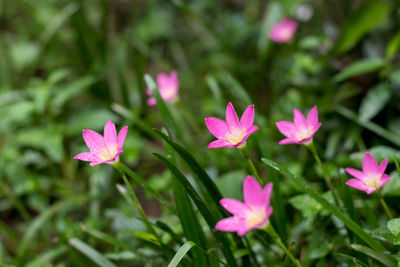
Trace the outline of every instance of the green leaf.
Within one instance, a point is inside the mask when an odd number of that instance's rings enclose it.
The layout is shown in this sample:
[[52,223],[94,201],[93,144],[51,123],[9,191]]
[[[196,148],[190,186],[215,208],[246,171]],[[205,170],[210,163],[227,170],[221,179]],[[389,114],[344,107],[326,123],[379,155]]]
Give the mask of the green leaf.
[[194,175],[198,178],[198,182],[204,185],[213,200],[216,206],[220,207],[219,200],[223,198],[219,190],[211,178],[190,153],[181,146],[177,144],[170,138],[160,131],[158,130],[153,130],[168,143],[182,158],[192,170]]
[[306,183],[304,179],[296,176],[291,173],[284,167],[270,160],[263,158],[262,161],[266,164],[280,173],[287,178],[293,183],[299,187],[303,192],[307,194],[321,204],[323,208],[324,208],[343,222],[346,226],[363,240],[370,246],[377,251],[384,251],[385,249],[381,244],[374,239],[362,229],[359,225],[349,218],[344,214],[335,206],[331,204],[324,198],[314,189]]
[[154,152],[153,155],[167,166],[174,175],[179,181],[185,189],[186,193],[188,194],[195,204],[199,210],[212,232],[215,237],[221,244],[221,248],[230,266],[237,266],[232,252],[230,248],[230,243],[224,234],[214,229],[217,220],[214,215],[208,208],[208,204],[203,201],[200,196],[186,178],[169,160],[162,156]]
[[396,218],[387,222],[387,227],[390,232],[397,238],[399,236],[400,232],[400,218]]
[[191,241],[187,241],[182,245],[176,253],[171,261],[168,265],[168,267],[175,267],[179,264],[182,259],[189,251],[192,248],[197,245],[195,243]]
[[392,60],[398,51],[400,46],[400,30],[391,40],[388,45],[386,49],[386,59],[388,60]]
[[367,247],[357,244],[352,244],[351,247],[355,250],[367,255],[384,264],[387,266],[391,266],[396,267],[395,259],[393,257],[389,256],[386,255],[382,253]]
[[362,100],[359,112],[361,120],[369,120],[376,116],[384,107],[389,100],[391,96],[391,91],[389,85],[382,83],[370,89]]
[[334,76],[333,79],[336,82],[340,82],[349,78],[359,75],[375,71],[381,69],[384,65],[385,64],[384,60],[375,58],[376,59],[363,59],[351,64],[339,73]]
[[183,140],[183,137],[181,132],[170,111],[162,98],[159,93],[159,90],[156,83],[151,77],[150,75],[146,74],[144,77],[147,86],[151,91],[156,100],[158,108],[160,109],[160,112],[165,122],[167,127],[172,130],[172,133],[175,138],[179,140]]
[[115,265],[106,258],[100,253],[96,250],[87,244],[80,240],[76,238],[73,238],[69,240],[69,244],[76,249],[86,256],[94,262],[99,266],[104,267],[116,267],[116,265]]
[[[207,240],[197,216],[193,209],[192,203],[186,193],[184,188],[177,178],[172,173],[172,187],[174,198],[175,203],[178,210],[178,215],[185,235],[188,241],[192,241],[200,245],[202,249],[205,249],[206,247]],[[193,254],[196,265],[201,266],[207,265],[207,259],[203,253],[196,248],[193,250]],[[164,144],[166,155],[175,165],[176,163],[172,147],[168,143],[164,141]],[[163,128],[164,132],[167,131]]]
[[388,5],[382,1],[371,0],[364,3],[361,7],[351,14],[346,17],[348,18],[345,22],[342,28],[343,29],[334,47],[331,52],[333,54],[340,54],[345,52],[354,47],[359,40],[367,33],[378,26],[387,19],[388,15],[389,9]]
[[342,106],[337,106],[335,109],[338,113],[345,117],[354,121],[363,127],[386,139],[387,140],[400,147],[400,139],[394,134],[388,131],[384,128],[370,121],[366,121],[359,118],[359,116],[350,110]]

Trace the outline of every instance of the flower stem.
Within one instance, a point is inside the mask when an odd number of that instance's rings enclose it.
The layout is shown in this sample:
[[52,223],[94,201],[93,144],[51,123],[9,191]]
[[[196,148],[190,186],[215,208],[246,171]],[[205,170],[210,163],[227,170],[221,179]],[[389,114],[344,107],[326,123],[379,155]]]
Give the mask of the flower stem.
[[254,164],[250,157],[249,153],[248,152],[247,146],[245,143],[244,146],[240,148],[239,148],[242,152],[246,158],[250,167],[256,178],[259,183],[263,186],[264,186],[264,182],[260,177],[258,173],[257,169],[256,169]]
[[393,219],[393,217],[383,197],[380,197],[380,202],[384,209],[386,213],[389,218],[389,219]]
[[330,180],[324,167],[319,157],[315,147],[313,143],[313,141],[312,141],[307,145],[306,145],[311,151],[313,154],[315,159],[321,170],[322,171],[325,182],[331,192],[333,197],[336,204],[337,205],[339,206],[339,198],[335,190],[333,185]]
[[277,233],[276,232],[271,223],[270,222],[266,228],[262,228],[273,240],[285,253],[287,257],[291,260],[296,267],[301,267],[301,265],[299,261],[293,255],[290,251],[284,244]]
[[142,207],[142,206],[136,195],[136,194],[131,185],[125,173],[121,167],[119,161],[111,165],[117,169],[117,170],[120,174],[129,191],[134,204],[138,210],[141,217],[141,218],[145,224],[148,231],[152,234],[159,240],[159,238]]

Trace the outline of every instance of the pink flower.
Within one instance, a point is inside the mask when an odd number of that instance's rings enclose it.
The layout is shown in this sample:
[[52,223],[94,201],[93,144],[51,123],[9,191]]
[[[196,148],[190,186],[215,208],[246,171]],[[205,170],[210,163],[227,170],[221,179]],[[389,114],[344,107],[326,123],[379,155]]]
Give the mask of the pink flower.
[[114,124],[110,119],[105,125],[104,130],[104,137],[98,133],[94,131],[90,130],[83,130],[83,137],[87,146],[90,150],[90,152],[85,152],[77,154],[74,158],[79,160],[91,162],[89,166],[94,166],[103,163],[107,163],[111,164],[117,162],[119,154],[123,152],[122,148],[128,131],[128,127],[124,126],[120,131],[118,135]]
[[[177,73],[176,71],[172,71],[170,75],[163,73],[158,74],[157,79],[157,84],[159,91],[160,95],[165,102],[170,102],[176,100],[178,97],[179,83]],[[146,92],[150,97],[148,100],[148,105],[152,106],[156,104],[156,100],[152,95],[151,89],[147,89]]]
[[217,118],[211,117],[206,118],[205,121],[206,125],[209,130],[218,140],[214,141],[209,144],[208,148],[231,147],[240,147],[244,145],[248,137],[257,130],[259,126],[253,125],[254,117],[254,104],[247,107],[239,121],[238,117],[236,113],[232,104],[228,103],[226,110],[226,122],[222,120]]
[[228,232],[237,232],[238,236],[242,236],[252,229],[265,227],[268,223],[268,219],[272,214],[273,210],[270,206],[270,200],[273,184],[269,182],[263,189],[253,177],[247,176],[243,184],[244,203],[234,199],[225,198],[220,200],[220,204],[229,212],[233,214],[234,216],[222,219],[216,225],[217,230]]
[[321,124],[318,120],[318,111],[315,105],[308,114],[307,119],[305,119],[302,113],[298,110],[294,108],[294,122],[284,121],[280,121],[276,123],[276,125],[280,132],[287,137],[287,138],[280,141],[279,144],[283,145],[284,144],[289,144],[293,143],[300,144],[307,144],[312,141],[313,136],[317,131],[320,128]]
[[290,19],[284,18],[280,23],[276,23],[272,25],[271,29],[268,35],[270,39],[278,43],[285,43],[290,41],[293,37],[296,31],[298,24],[296,21]]
[[366,152],[362,164],[362,171],[350,168],[346,168],[346,171],[357,179],[351,179],[346,182],[346,186],[347,185],[366,192],[368,194],[370,194],[381,187],[390,180],[390,176],[384,173],[386,169],[388,162],[387,158],[382,161],[379,166],[374,157],[370,153]]

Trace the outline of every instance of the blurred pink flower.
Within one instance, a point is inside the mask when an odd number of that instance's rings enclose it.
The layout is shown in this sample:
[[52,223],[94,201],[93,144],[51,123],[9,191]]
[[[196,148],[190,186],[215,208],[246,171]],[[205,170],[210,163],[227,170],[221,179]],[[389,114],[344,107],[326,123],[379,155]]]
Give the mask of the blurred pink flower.
[[287,137],[287,138],[280,141],[279,144],[283,145],[284,144],[289,144],[293,143],[300,144],[307,144],[312,141],[313,136],[317,131],[320,128],[321,124],[318,120],[318,111],[315,105],[308,114],[307,119],[305,119],[302,113],[298,110],[294,108],[294,122],[284,121],[280,121],[276,123],[276,125],[280,132]]
[[270,205],[270,200],[273,184],[269,182],[263,189],[253,177],[247,176],[243,184],[244,203],[234,199],[225,198],[220,200],[220,204],[229,212],[235,216],[222,219],[216,225],[217,230],[228,232],[237,232],[238,236],[243,236],[249,231],[256,228],[261,228],[267,226],[269,217],[272,215],[273,209]]
[[86,161],[90,162],[90,166],[94,166],[103,163],[107,163],[111,164],[118,161],[119,154],[123,152],[122,148],[128,131],[128,127],[124,126],[120,131],[118,135],[114,124],[110,119],[105,125],[104,130],[104,137],[98,133],[94,131],[90,130],[83,130],[83,137],[87,146],[90,150],[90,152],[85,152],[77,154],[74,158],[79,160]]
[[206,118],[205,121],[206,125],[209,130],[218,140],[214,141],[209,144],[208,148],[231,147],[240,147],[244,145],[248,137],[257,130],[259,126],[253,125],[254,117],[254,104],[247,107],[239,121],[238,117],[236,113],[232,104],[228,103],[226,110],[226,122],[222,120],[217,118],[211,117]]
[[382,161],[379,166],[374,157],[370,153],[366,152],[362,164],[362,171],[350,168],[346,168],[346,171],[351,175],[357,179],[351,179],[346,182],[346,185],[353,187],[359,190],[365,191],[368,194],[370,194],[381,187],[390,180],[390,176],[384,173],[386,169],[388,162],[387,158]]
[[284,18],[280,23],[276,23],[272,25],[271,29],[268,35],[270,39],[278,43],[285,43],[290,41],[293,37],[295,33],[298,26],[298,23],[295,21],[290,19]]
[[[159,91],[160,95],[165,102],[170,102],[176,100],[178,97],[179,83],[177,73],[176,71],[172,71],[170,75],[163,73],[158,74],[157,79],[157,84]],[[150,89],[147,89],[146,92],[150,97],[148,100],[148,105],[152,106],[156,104],[156,99],[154,98]]]

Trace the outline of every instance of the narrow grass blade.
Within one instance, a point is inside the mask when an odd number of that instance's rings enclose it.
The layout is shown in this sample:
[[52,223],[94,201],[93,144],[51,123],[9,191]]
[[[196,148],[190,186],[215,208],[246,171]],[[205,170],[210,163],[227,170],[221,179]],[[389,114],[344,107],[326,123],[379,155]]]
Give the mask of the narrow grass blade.
[[394,259],[394,258],[391,257],[380,252],[374,250],[370,248],[357,244],[352,244],[351,247],[355,250],[365,254],[370,257],[382,263],[387,266],[396,267],[396,263]]
[[176,267],[180,262],[184,256],[188,253],[190,249],[196,246],[196,244],[195,243],[191,241],[187,241],[182,245],[174,256],[170,263],[169,262],[168,267]]
[[206,203],[202,200],[200,196],[195,190],[185,177],[169,160],[162,156],[156,153],[153,153],[154,156],[166,165],[179,181],[185,189],[185,190],[194,202],[197,207],[213,233],[217,241],[221,244],[221,248],[230,266],[237,266],[232,252],[230,248],[230,243],[224,234],[215,230],[215,225],[217,222],[214,215],[209,210]]
[[159,130],[154,130],[157,134],[167,142],[181,157],[187,164],[191,169],[197,178],[200,183],[204,185],[204,186],[208,191],[211,197],[219,207],[219,200],[223,198],[221,193],[211,178],[190,153],[185,149],[181,146],[177,144],[170,138]]
[[367,233],[356,223],[345,215],[335,206],[331,204],[324,198],[314,189],[307,184],[303,178],[297,177],[291,173],[284,167],[270,160],[263,158],[262,161],[266,164],[280,173],[287,178],[292,182],[298,186],[302,191],[320,203],[323,207],[340,220],[352,231],[364,241],[372,248],[377,251],[381,252],[385,250],[385,249],[379,242],[374,239]]
[[62,255],[68,251],[68,247],[65,245],[63,245],[57,248],[48,250],[43,253],[40,254],[27,265],[25,266],[28,267],[35,267],[52,266],[51,263],[53,260]]
[[96,250],[87,244],[80,240],[76,238],[73,238],[69,240],[69,244],[94,262],[99,266],[104,267],[116,267],[116,265],[111,262],[100,253]]
[[337,112],[343,116],[358,123],[359,125],[367,129],[384,138],[394,144],[400,147],[400,139],[394,134],[388,131],[382,127],[370,121],[362,120],[359,117],[359,116],[350,110],[342,106],[338,106],[336,109]]
[[[171,174],[172,184],[172,189],[176,206],[178,211],[178,215],[185,235],[188,241],[192,241],[199,245],[201,248],[205,249],[207,240],[195,212],[194,212],[192,204],[189,198],[186,193],[184,188],[174,174]],[[207,266],[207,258],[204,254],[200,252],[198,248],[193,248],[193,254],[196,265],[201,266]],[[176,163],[172,147],[165,141],[164,142],[165,150],[167,157],[171,160],[173,164],[177,164]]]

